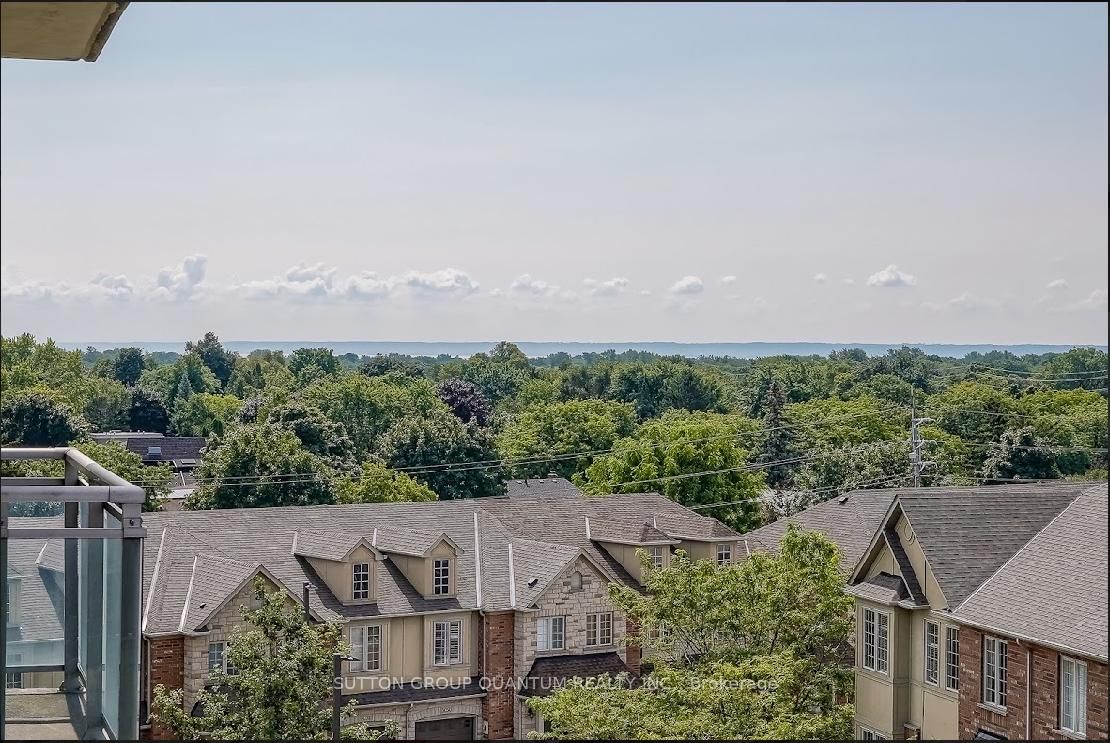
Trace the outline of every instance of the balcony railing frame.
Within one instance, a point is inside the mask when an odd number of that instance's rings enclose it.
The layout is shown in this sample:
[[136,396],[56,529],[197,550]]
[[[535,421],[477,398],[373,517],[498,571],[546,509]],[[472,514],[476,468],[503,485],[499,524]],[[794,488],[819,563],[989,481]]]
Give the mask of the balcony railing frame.
[[[0,677],[7,673],[8,551],[9,539],[64,539],[65,578],[64,619],[64,664],[50,668],[63,671],[62,692],[83,692],[85,728],[97,727],[106,738],[138,739],[141,587],[142,579],[142,540],[145,535],[141,511],[146,492],[105,468],[75,448],[0,448],[1,461],[63,460],[65,477],[0,477],[0,598]],[[111,729],[103,715],[99,673],[86,673],[80,664],[79,641],[80,571],[87,576],[102,576],[104,556],[102,539],[121,540],[119,701],[117,730]],[[11,504],[27,502],[59,502],[63,504],[63,523],[62,527],[26,528],[15,526],[9,514]],[[89,669],[98,669],[103,662],[100,653],[103,629],[99,621],[88,621],[85,641]],[[103,616],[104,594],[85,580],[84,594],[88,616]],[[6,739],[4,728],[7,690],[0,694],[0,740]],[[112,514],[119,526],[105,527],[104,512]],[[80,539],[92,540],[79,556],[78,544]],[[80,525],[81,505],[85,505],[88,523]],[[84,738],[98,731],[88,729],[79,732]]]

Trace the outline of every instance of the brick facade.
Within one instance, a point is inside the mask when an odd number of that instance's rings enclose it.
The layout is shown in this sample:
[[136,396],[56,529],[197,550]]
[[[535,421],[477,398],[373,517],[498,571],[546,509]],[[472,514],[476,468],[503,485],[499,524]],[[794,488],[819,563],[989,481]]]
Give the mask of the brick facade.
[[[168,689],[179,689],[184,687],[184,637],[180,636],[152,638],[148,640],[148,651],[150,682],[150,694],[153,699],[153,689],[162,684]],[[172,732],[153,721],[150,733],[150,740],[166,740],[174,738]]]
[[488,691],[482,702],[482,714],[488,727],[487,739],[514,739],[514,729],[516,694],[511,682],[514,671],[515,629],[515,612],[506,612],[484,616],[479,637],[479,672],[485,678],[490,680]]
[[[971,739],[981,730],[1012,739],[1066,739],[1070,737],[1059,731],[1058,684],[1059,654],[1053,650],[1008,638],[1007,655],[1007,701],[1005,712],[986,708],[982,703],[982,632],[966,626],[960,628],[960,688],[959,729],[961,739]],[[1106,740],[1108,735],[1107,706],[1107,665],[1087,660],[1087,738]]]

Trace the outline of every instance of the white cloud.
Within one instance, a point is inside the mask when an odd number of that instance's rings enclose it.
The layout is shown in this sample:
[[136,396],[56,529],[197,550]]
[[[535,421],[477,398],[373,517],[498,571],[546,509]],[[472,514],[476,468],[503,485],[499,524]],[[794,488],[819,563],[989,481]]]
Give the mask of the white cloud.
[[815,274],[813,278],[814,282],[819,283],[824,283],[827,281],[827,277],[824,273],[820,273]]
[[871,275],[866,282],[867,286],[882,287],[904,287],[916,285],[916,278],[912,275],[900,271],[895,264],[890,264],[885,268]]
[[855,283],[855,279],[851,277],[846,277],[842,279],[842,283],[846,285],[854,285]]
[[510,288],[513,292],[520,294],[540,297],[547,296],[553,296],[559,292],[559,287],[542,280],[535,279],[529,274],[525,273],[520,275],[511,283]]
[[676,282],[670,287],[669,292],[676,295],[694,295],[701,294],[704,290],[704,284],[700,278],[696,276],[689,275],[682,278]]
[[727,275],[719,278],[719,283],[725,286],[729,286],[735,283],[738,279],[738,277],[734,275]]
[[1078,303],[1078,308],[1085,310],[1098,310],[1106,313],[1108,306],[1108,292],[1104,289],[1095,290],[1085,299]]
[[372,301],[407,292],[423,295],[468,295],[478,291],[479,285],[465,272],[452,268],[425,273],[412,271],[396,276],[381,277],[374,271],[362,271],[340,281],[336,280],[337,269],[325,263],[299,264],[290,268],[280,277],[245,282],[233,288],[251,299],[264,299],[283,298],[297,300],[329,300],[346,299],[360,301]]
[[0,276],[0,295],[11,300],[55,302],[124,301],[135,299],[177,301],[191,298],[205,277],[206,259],[203,255],[188,256],[180,265],[162,269],[153,279],[137,285],[125,274],[98,273],[89,282],[76,284],[64,281],[48,282],[37,280],[20,281],[11,267],[5,267]]
[[[288,269],[282,277],[244,282],[235,288],[249,298],[254,299],[286,298],[293,299],[322,299],[333,296],[336,268],[322,263],[310,264],[298,264]],[[374,274],[361,274],[362,277],[373,278]]]
[[650,296],[652,295],[652,291],[648,289],[644,289],[639,292],[640,297],[641,296],[645,296],[644,297]]
[[165,268],[159,271],[155,279],[155,287],[149,294],[150,298],[158,300],[175,301],[190,299],[195,293],[199,284],[205,280],[208,258],[202,254],[194,254],[186,257],[179,266]]
[[1068,287],[1068,283],[1064,278],[1060,278],[1050,281],[1046,286],[1047,290],[1057,291],[1065,289]]
[[614,277],[605,281],[601,281],[590,278],[584,279],[583,283],[588,293],[593,295],[604,296],[615,296],[624,292],[628,287],[630,282],[627,278],[621,277]]
[[391,288],[404,287],[422,294],[442,294],[465,295],[477,292],[480,285],[465,272],[454,268],[447,268],[427,273],[409,271],[399,277],[391,277],[388,281]]

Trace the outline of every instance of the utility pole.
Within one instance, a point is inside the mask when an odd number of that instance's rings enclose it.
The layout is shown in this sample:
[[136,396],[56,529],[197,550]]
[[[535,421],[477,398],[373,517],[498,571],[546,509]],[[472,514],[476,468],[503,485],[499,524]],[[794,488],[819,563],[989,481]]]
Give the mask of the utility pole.
[[925,467],[934,465],[935,463],[923,459],[923,449],[925,444],[934,443],[932,440],[921,439],[919,425],[933,422],[933,419],[925,417],[918,417],[916,411],[916,391],[911,392],[911,428],[909,442],[911,446],[910,460],[912,469],[913,487],[918,489],[921,485],[921,475]]

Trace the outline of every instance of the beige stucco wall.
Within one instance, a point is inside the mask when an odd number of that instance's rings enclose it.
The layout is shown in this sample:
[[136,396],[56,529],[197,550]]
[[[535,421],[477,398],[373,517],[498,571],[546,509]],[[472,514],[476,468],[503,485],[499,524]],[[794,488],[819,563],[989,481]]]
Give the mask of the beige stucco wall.
[[[427,557],[419,557],[396,554],[390,554],[387,558],[395,563],[408,580],[419,593],[427,598],[433,597],[432,592],[433,584],[432,580],[434,559],[445,557],[452,560],[450,572],[450,592],[447,596],[454,596],[457,589],[456,585],[457,567],[454,560],[457,556],[455,549],[447,541],[440,541],[429,553]],[[441,593],[439,597],[445,597]]]
[[352,603],[352,595],[353,579],[352,566],[359,563],[368,563],[370,567],[370,600],[354,602],[358,604],[373,603],[376,599],[379,565],[374,554],[366,547],[360,544],[345,561],[335,561],[309,558],[309,562],[339,601],[347,604]]
[[[901,514],[894,525],[917,579],[923,587],[930,608],[916,610],[888,607],[857,600],[857,622],[856,715],[857,729],[862,726],[883,734],[902,735],[906,724],[919,727],[923,738],[950,739],[958,738],[958,693],[944,689],[946,621],[932,612],[945,608],[947,603],[908,520]],[[885,679],[879,674],[862,668],[862,608],[866,605],[890,614],[890,676]],[[938,623],[938,684],[929,684],[924,681],[924,622],[929,617]],[[881,572],[902,575],[888,547],[883,545],[864,572],[869,579]]]
[[[639,582],[643,583],[642,568],[637,550],[651,551],[648,548],[609,542],[599,542],[602,548],[618,561],[633,578]],[[670,545],[664,545],[664,567],[669,566],[672,555],[671,554]]]
[[737,562],[741,556],[737,551],[743,547],[739,543],[726,540],[718,542],[713,542],[682,540],[676,549],[684,550],[691,560],[707,560],[716,562],[718,544],[728,544],[731,548],[731,563]]
[[[352,628],[367,625],[382,626],[382,642],[383,654],[381,671],[352,671],[347,663],[344,672],[344,695],[386,690],[391,683],[408,682],[418,679],[457,680],[469,678],[477,674],[477,658],[478,616],[476,612],[461,611],[418,616],[407,616],[360,620],[353,620],[343,629],[349,642]],[[435,666],[433,645],[434,637],[433,626],[435,622],[461,620],[462,662],[446,666]]]

